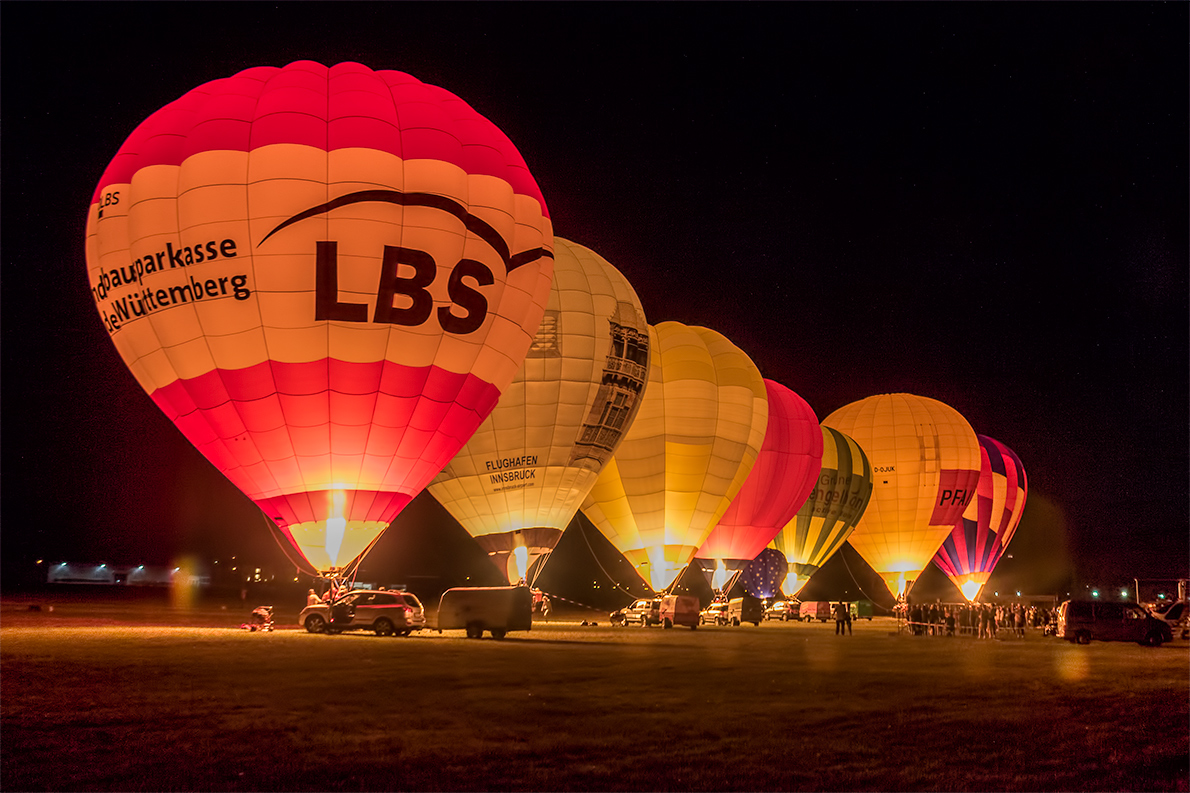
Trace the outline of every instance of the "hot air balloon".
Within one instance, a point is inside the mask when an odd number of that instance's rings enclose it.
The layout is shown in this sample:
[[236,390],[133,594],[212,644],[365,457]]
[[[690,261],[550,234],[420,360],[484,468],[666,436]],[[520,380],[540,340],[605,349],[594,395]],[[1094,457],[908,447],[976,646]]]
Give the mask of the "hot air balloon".
[[552,550],[634,418],[648,377],[648,329],[640,303],[630,284],[610,263],[582,245],[555,237],[555,265],[553,285],[543,321],[521,368],[493,411],[458,454],[430,484],[429,491],[491,555],[513,584],[525,577],[528,568],[542,554]]
[[501,131],[454,95],[399,72],[299,61],[282,68],[258,67],[197,87],[143,121],[122,146],[98,183],[88,216],[85,248],[92,292],[104,327],[139,383],[188,439],[263,511],[313,571],[339,577],[472,435],[517,372],[539,326],[550,290],[553,236],[545,203],[521,156]]
[[635,567],[656,592],[668,588],[690,561],[743,484],[758,455],[764,437],[768,413],[765,386],[757,368],[740,349],[714,330],[666,321],[650,328],[650,375],[639,411],[615,455],[605,466],[581,509],[587,517]]
[[772,598],[778,594],[788,566],[786,558],[779,550],[770,547],[762,549],[748,565],[740,578],[740,584],[748,593],[756,597],[766,599]]
[[963,593],[968,600],[974,600],[997,564],[1021,519],[1027,494],[1027,484],[1024,468],[1016,454],[1002,443],[985,435],[977,435],[981,453],[981,469],[976,496],[969,504],[963,515],[934,557],[934,562]]
[[742,571],[798,511],[815,485],[822,465],[823,441],[817,418],[812,409],[800,396],[784,386],[766,379],[764,383],[767,395],[768,421],[760,453],[746,481],[696,555],[702,565],[715,571],[711,586],[721,590],[729,585],[730,571]]
[[876,395],[844,406],[827,417],[823,424],[851,436],[866,453],[873,467],[874,485],[869,505],[849,538],[852,547],[883,577],[891,592],[900,596],[926,566],[974,496],[979,476],[979,445],[969,424],[956,410],[936,400],[909,394]]
[[873,489],[872,468],[866,455],[855,441],[837,430],[822,425],[819,429],[823,444],[821,471],[807,499],[794,518],[781,529],[772,542],[772,547],[782,551],[788,562],[787,574],[781,589],[790,597],[795,597],[809,579],[849,537],[867,507]]

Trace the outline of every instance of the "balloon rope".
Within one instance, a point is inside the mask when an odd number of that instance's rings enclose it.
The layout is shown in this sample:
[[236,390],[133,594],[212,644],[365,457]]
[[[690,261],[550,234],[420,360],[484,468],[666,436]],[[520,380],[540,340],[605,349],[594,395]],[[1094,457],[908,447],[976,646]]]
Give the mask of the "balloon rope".
[[624,588],[617,582],[615,578],[610,575],[594,552],[582,526],[582,521],[579,521],[578,524],[585,543],[586,543],[592,557],[610,582],[618,589],[631,597],[635,600],[638,596]]
[[849,565],[846,560],[846,558],[842,551],[842,546],[839,550],[840,555],[849,574],[860,591],[871,602],[875,603],[875,600],[863,587],[850,569]]
[[533,575],[532,580],[528,582],[531,588],[535,587],[537,581],[549,560],[552,556],[552,548],[541,555],[538,560],[536,566],[536,570]]

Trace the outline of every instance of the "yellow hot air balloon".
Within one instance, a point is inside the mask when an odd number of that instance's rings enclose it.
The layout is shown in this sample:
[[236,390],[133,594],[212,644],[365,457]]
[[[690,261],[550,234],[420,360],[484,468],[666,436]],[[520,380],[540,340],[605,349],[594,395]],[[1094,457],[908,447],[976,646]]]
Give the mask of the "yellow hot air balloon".
[[979,443],[969,423],[956,410],[934,399],[901,393],[872,396],[840,408],[825,419],[822,424],[852,437],[869,457],[874,477],[873,492],[866,510],[848,540],[852,545],[884,580],[892,593],[899,595],[915,580],[953,528],[976,493],[981,463]]
[[826,427],[819,427],[824,441],[821,468],[814,488],[793,519],[784,526],[770,545],[783,553],[788,563],[788,574],[782,587],[785,594],[794,597],[809,579],[848,538],[865,511],[872,493],[873,481],[872,467],[866,455],[856,442],[839,431]]
[[543,321],[522,367],[487,420],[429,486],[430,493],[473,535],[515,584],[539,556],[552,550],[634,418],[648,377],[648,329],[638,297],[626,279],[608,261],[579,244],[555,237],[555,269],[552,289]]
[[612,460],[607,463],[582,507],[585,514],[658,592],[668,588],[693,557],[742,486],[759,453],[764,438],[768,416],[766,389],[761,375],[749,357],[717,331],[667,321],[650,328],[650,368],[648,384],[638,414]]

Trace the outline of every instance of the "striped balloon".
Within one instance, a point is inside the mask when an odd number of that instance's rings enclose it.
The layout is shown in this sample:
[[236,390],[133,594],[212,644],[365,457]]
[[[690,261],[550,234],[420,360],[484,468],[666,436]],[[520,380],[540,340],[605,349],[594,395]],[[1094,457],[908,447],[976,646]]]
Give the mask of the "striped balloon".
[[1001,558],[1021,519],[1027,494],[1027,483],[1024,468],[1016,454],[1002,443],[985,435],[977,435],[981,451],[981,468],[976,497],[968,506],[963,515],[934,557],[935,563],[969,600],[974,600]]
[[150,397],[209,460],[258,505],[315,570],[338,571],[362,554],[409,500],[436,475],[488,415],[521,364],[543,315],[551,283],[553,236],[542,195],[516,149],[498,129],[456,96],[404,74],[345,62],[331,67],[303,60],[282,68],[260,67],[200,86],[153,114],[132,133],[106,170],[95,191],[87,222],[87,263],[95,304],[117,350]]
[[823,452],[821,470],[814,487],[793,520],[783,527],[771,545],[785,554],[788,564],[788,572],[782,590],[789,596],[795,596],[808,580],[847,539],[867,508],[873,489],[872,467],[866,455],[855,441],[837,430],[821,425],[820,430],[823,440]]

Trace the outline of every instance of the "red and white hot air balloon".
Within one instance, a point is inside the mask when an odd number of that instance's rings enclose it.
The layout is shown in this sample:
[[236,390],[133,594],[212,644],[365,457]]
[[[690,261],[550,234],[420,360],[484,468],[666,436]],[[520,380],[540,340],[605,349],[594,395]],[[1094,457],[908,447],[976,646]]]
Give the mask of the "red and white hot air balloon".
[[303,60],[281,68],[257,67],[197,87],[144,120],[121,147],[95,189],[87,221],[87,267],[96,307],[117,349],[145,391],[198,449],[270,518],[315,571],[335,575],[361,556],[413,496],[420,492],[471,436],[516,374],[541,320],[551,284],[553,236],[545,201],[519,153],[505,135],[458,97],[402,73],[345,62],[331,67]]

